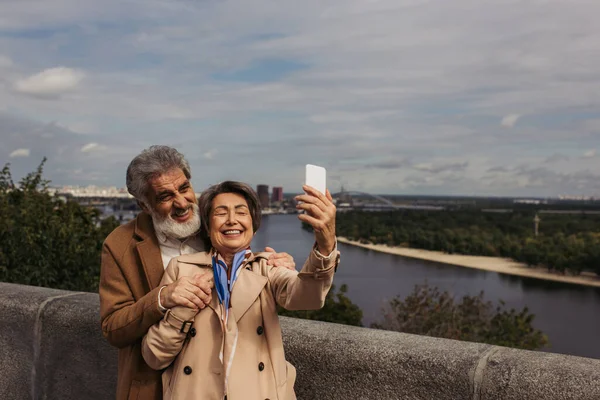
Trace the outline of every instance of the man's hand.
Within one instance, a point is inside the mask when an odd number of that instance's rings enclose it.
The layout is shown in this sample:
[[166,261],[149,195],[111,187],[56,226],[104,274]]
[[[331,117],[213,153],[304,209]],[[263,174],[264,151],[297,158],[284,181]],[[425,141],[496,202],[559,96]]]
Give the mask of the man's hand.
[[306,194],[296,196],[295,200],[299,202],[296,208],[307,212],[298,216],[300,220],[311,225],[314,231],[318,251],[324,255],[329,255],[335,247],[336,239],[336,232],[335,228],[336,216],[336,208],[329,190],[326,189],[326,193],[324,196],[322,193],[310,186],[303,185],[303,189]]
[[161,303],[163,307],[168,309],[177,306],[182,306],[194,309],[204,309],[211,301],[212,297],[211,293],[214,286],[214,281],[211,273],[200,273],[189,277],[182,277],[165,287],[161,293]]
[[275,249],[266,246],[265,251],[266,252],[274,253],[268,258],[267,264],[276,267],[283,267],[291,270],[295,270],[295,263],[293,257],[287,253],[284,252],[280,253],[276,253]]

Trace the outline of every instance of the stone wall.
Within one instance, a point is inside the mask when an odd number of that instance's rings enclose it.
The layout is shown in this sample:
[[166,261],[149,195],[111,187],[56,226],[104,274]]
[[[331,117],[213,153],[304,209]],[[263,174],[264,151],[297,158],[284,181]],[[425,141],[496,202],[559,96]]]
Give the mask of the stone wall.
[[[522,399],[533,400],[600,399],[600,360],[538,352],[525,351],[482,344],[463,342],[310,321],[281,318],[287,357],[296,367],[298,372],[296,391],[299,399],[346,399],[503,400]],[[102,338],[99,322],[99,303],[97,294],[72,292],[18,285],[0,283],[0,399],[90,399],[114,399],[116,376],[116,351]]]

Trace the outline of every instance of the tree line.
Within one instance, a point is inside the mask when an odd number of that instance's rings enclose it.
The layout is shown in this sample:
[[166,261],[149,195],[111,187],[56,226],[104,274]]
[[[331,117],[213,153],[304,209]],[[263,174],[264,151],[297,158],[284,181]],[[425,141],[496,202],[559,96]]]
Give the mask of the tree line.
[[584,271],[594,272],[600,275],[600,214],[539,214],[540,221],[537,237],[534,230],[535,210],[520,210],[499,213],[474,210],[440,211],[402,210],[384,212],[350,211],[337,214],[337,234],[357,241],[446,252],[452,254],[477,255],[510,258],[534,267],[543,266],[551,270],[563,273],[578,274]]

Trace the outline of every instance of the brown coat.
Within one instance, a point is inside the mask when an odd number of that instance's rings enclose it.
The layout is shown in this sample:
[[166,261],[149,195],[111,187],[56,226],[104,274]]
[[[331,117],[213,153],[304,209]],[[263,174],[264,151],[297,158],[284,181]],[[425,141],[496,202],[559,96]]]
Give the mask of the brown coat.
[[164,269],[159,246],[150,216],[141,212],[134,220],[115,229],[105,240],[102,251],[101,272],[99,290],[102,333],[111,344],[119,348],[118,363],[117,400],[133,399],[158,400],[162,398],[161,373],[149,367],[142,358],[140,349],[142,338],[151,326],[162,318],[163,314],[158,307],[158,285],[164,273]]
[[[312,250],[310,255],[300,272],[267,266],[265,253],[253,254],[236,280],[231,299],[231,309],[237,325],[238,338],[226,394],[225,389],[223,365],[219,357],[223,336],[220,320],[221,316],[217,293],[213,288],[212,302],[200,312],[184,307],[175,307],[169,311],[170,315],[149,329],[142,345],[142,353],[148,365],[159,370],[167,368],[163,375],[164,400],[221,399],[226,395],[228,400],[281,399],[295,399],[293,387],[296,375],[295,368],[285,360],[281,331],[275,303],[292,310],[321,308],[332,283],[334,271],[339,261],[338,252],[328,260],[319,259]],[[179,256],[172,260],[163,277],[161,285],[170,283],[182,276],[190,276],[202,271],[212,274],[211,258],[206,252]],[[181,331],[181,321],[193,321],[192,328],[186,333]]]

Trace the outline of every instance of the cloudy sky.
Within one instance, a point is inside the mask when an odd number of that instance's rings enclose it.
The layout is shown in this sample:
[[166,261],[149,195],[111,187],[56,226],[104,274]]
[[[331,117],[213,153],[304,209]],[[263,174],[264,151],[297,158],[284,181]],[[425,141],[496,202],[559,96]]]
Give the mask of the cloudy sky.
[[328,186],[375,193],[549,196],[562,195],[600,195],[600,3],[596,0],[388,0],[287,1],[159,0],[3,0],[0,4],[0,163],[9,163],[16,178],[34,169],[45,155],[48,159],[44,174],[56,185],[87,184],[124,186],[125,168],[133,156],[152,144],[169,144],[181,150],[191,162],[196,191],[226,178],[282,186],[286,192],[300,191],[305,163],[324,165],[328,170]]

